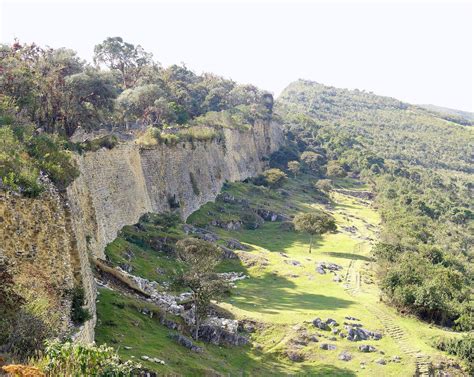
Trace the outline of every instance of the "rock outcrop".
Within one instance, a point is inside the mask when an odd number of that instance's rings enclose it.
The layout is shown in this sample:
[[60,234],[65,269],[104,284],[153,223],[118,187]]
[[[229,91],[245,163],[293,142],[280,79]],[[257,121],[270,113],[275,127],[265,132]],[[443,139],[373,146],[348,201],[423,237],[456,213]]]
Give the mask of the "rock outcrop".
[[[115,239],[119,230],[124,226],[136,223],[144,213],[177,210],[184,219],[204,204],[215,199],[225,181],[239,181],[259,174],[266,166],[267,157],[280,146],[283,136],[279,126],[270,122],[258,122],[248,131],[225,129],[223,138],[219,140],[183,142],[174,145],[160,144],[145,147],[132,140],[126,140],[114,148],[88,152],[75,157],[81,174],[67,189],[66,193],[60,193],[48,182],[46,192],[36,199],[26,198],[12,193],[0,192],[0,225],[5,243],[0,246],[0,255],[14,266],[16,275],[45,294],[53,294],[48,299],[55,303],[55,308],[62,318],[58,328],[62,333],[72,330],[70,318],[70,302],[62,297],[60,291],[79,285],[84,287],[85,303],[92,316],[74,335],[76,341],[87,343],[94,340],[96,289],[90,261],[99,258],[104,259],[105,246]],[[56,296],[50,285],[61,288]],[[28,272],[37,271],[36,275]]]
[[[118,232],[123,226],[136,223],[141,216],[149,211],[157,213],[175,210],[185,219],[204,204],[215,199],[226,181],[239,181],[257,175],[265,169],[267,157],[281,145],[283,137],[280,127],[272,122],[257,122],[249,131],[225,129],[223,140],[181,142],[175,145],[160,144],[144,147],[132,141],[123,143],[112,149],[102,149],[96,152],[89,152],[76,158],[81,174],[67,189],[67,197],[71,215],[71,224],[76,240],[77,254],[80,265],[86,300],[91,313],[95,313],[95,286],[89,266],[89,257],[105,259],[104,250],[106,245],[115,239]],[[79,339],[86,342],[93,340],[93,329],[96,321],[95,314],[78,335]]]

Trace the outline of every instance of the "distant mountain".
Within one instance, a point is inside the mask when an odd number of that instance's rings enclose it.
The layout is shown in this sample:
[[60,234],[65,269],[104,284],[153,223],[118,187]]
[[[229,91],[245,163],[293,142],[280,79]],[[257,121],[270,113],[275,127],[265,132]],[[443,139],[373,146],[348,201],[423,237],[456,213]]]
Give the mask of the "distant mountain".
[[468,121],[466,125],[473,125],[474,119],[474,113],[455,109],[448,108],[430,104],[423,104],[418,106],[434,112],[440,113],[444,115],[453,116],[458,118],[462,118]]
[[308,115],[322,126],[329,126],[339,133],[344,133],[363,145],[369,150],[383,158],[408,162],[415,165],[470,172],[472,171],[472,151],[469,145],[473,129],[463,126],[468,120],[452,115],[444,114],[406,103],[393,98],[376,95],[367,91],[341,89],[306,80],[298,80],[289,85],[278,98],[276,108],[284,118],[289,119],[288,115],[302,113]]

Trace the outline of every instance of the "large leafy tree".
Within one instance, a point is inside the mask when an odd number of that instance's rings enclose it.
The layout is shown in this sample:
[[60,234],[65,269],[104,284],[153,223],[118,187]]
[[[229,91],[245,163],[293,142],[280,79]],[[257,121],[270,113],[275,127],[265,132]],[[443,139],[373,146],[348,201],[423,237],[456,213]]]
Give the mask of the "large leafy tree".
[[181,278],[182,283],[191,290],[194,307],[194,313],[195,331],[194,338],[198,340],[200,324],[207,316],[211,300],[219,297],[227,287],[227,283],[215,273],[216,266],[220,263],[221,257],[221,251],[212,243],[202,240],[194,238],[187,238],[177,242],[177,254],[179,259],[184,263],[185,268]]
[[94,47],[94,63],[99,64],[104,63],[109,69],[119,71],[121,75],[123,88],[126,89],[134,86],[143,70],[148,66],[152,64],[152,54],[147,52],[139,45],[134,45],[125,41],[120,37],[110,37]]
[[296,230],[302,232],[308,233],[310,237],[309,253],[311,253],[312,247],[313,238],[315,235],[322,234],[327,232],[336,230],[336,226],[334,218],[327,214],[323,212],[314,212],[310,213],[304,213],[296,215],[293,221]]

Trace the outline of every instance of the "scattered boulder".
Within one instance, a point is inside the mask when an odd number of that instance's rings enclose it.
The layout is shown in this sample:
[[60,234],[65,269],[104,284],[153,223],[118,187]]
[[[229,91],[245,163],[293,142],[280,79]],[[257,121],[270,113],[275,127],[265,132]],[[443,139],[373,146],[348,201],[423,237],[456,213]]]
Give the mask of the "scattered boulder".
[[339,323],[336,323],[338,322],[333,319],[329,318],[326,321],[326,323],[327,325],[336,327],[339,326]]
[[330,329],[329,325],[325,322],[324,322],[319,318],[317,318],[312,321],[312,322],[314,326],[322,330],[330,330]]
[[401,362],[401,358],[398,356],[393,356],[391,359],[392,362],[399,363]]
[[148,356],[145,355],[141,356],[141,359],[145,361],[149,361],[150,359],[150,357]]
[[340,276],[336,274],[335,274],[332,280],[335,282],[339,282],[338,283],[342,282],[342,280]]
[[242,227],[242,222],[238,220],[223,221],[219,220],[213,220],[211,223],[211,225],[221,228],[229,230],[240,230]]
[[222,250],[222,259],[238,259],[238,257],[236,253],[232,250],[224,246],[220,245],[220,249]]
[[169,337],[174,340],[179,344],[192,351],[198,353],[202,352],[203,350],[201,347],[194,345],[193,341],[187,337],[184,336],[180,334],[169,334]]
[[313,334],[313,335],[310,336],[309,339],[311,342],[319,342],[319,340],[317,336]]
[[326,274],[326,273],[325,269],[319,266],[316,267],[316,272],[318,272],[320,274]]
[[248,250],[249,248],[248,246],[243,244],[237,240],[235,239],[229,239],[226,244],[228,248],[236,250]]
[[377,359],[375,362],[378,364],[382,365],[386,365],[386,361],[383,359]]
[[318,270],[321,269],[327,271],[325,270],[333,271],[333,272],[342,270],[342,266],[338,265],[334,263],[322,262],[318,262],[318,264],[316,270],[319,272]]
[[337,348],[336,345],[327,343],[323,343],[320,345],[320,349],[327,350],[335,350]]
[[343,352],[339,354],[338,358],[340,359],[338,360],[346,361],[350,361],[352,359],[352,355],[347,351],[343,351]]
[[158,364],[165,365],[165,362],[162,360],[158,358],[155,358],[151,359],[152,361]]
[[376,350],[376,348],[370,345],[361,345],[360,347],[359,345],[359,350],[362,352],[366,353],[375,352]]
[[352,321],[360,321],[360,320],[354,317],[348,316],[346,316],[345,319]]
[[239,324],[237,320],[215,317],[209,317],[199,329],[199,339],[212,344],[219,345],[226,344],[224,345],[240,346],[248,343],[248,339],[238,333],[239,328]]
[[256,210],[256,213],[262,218],[266,221],[274,222],[277,221],[289,221],[290,219],[288,216],[269,210],[261,208]]
[[348,325],[346,326],[345,326],[348,333],[347,339],[351,341],[358,341],[370,339],[379,340],[382,338],[382,334],[377,332],[373,332],[365,329],[363,328]]
[[301,353],[297,351],[291,350],[292,351],[287,351],[287,356],[291,361],[296,362],[300,362],[304,361],[304,355]]
[[296,266],[300,266],[301,268],[301,262],[300,262],[296,260],[285,260],[284,262],[291,265]]
[[225,273],[220,273],[218,274],[220,278],[229,282],[233,282],[246,279],[250,277],[241,272],[223,272]]
[[129,264],[126,263],[123,263],[119,264],[119,266],[120,268],[128,273],[131,273],[133,271],[133,267]]

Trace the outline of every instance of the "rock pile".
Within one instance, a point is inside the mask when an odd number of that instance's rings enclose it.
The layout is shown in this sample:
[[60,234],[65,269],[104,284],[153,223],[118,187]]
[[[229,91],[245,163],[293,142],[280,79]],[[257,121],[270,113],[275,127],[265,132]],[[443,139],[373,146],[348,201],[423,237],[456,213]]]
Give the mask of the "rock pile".
[[316,272],[320,273],[321,274],[326,274],[328,270],[329,271],[334,273],[337,271],[338,271],[342,270],[342,266],[338,265],[334,263],[320,262],[319,261],[316,267]]

